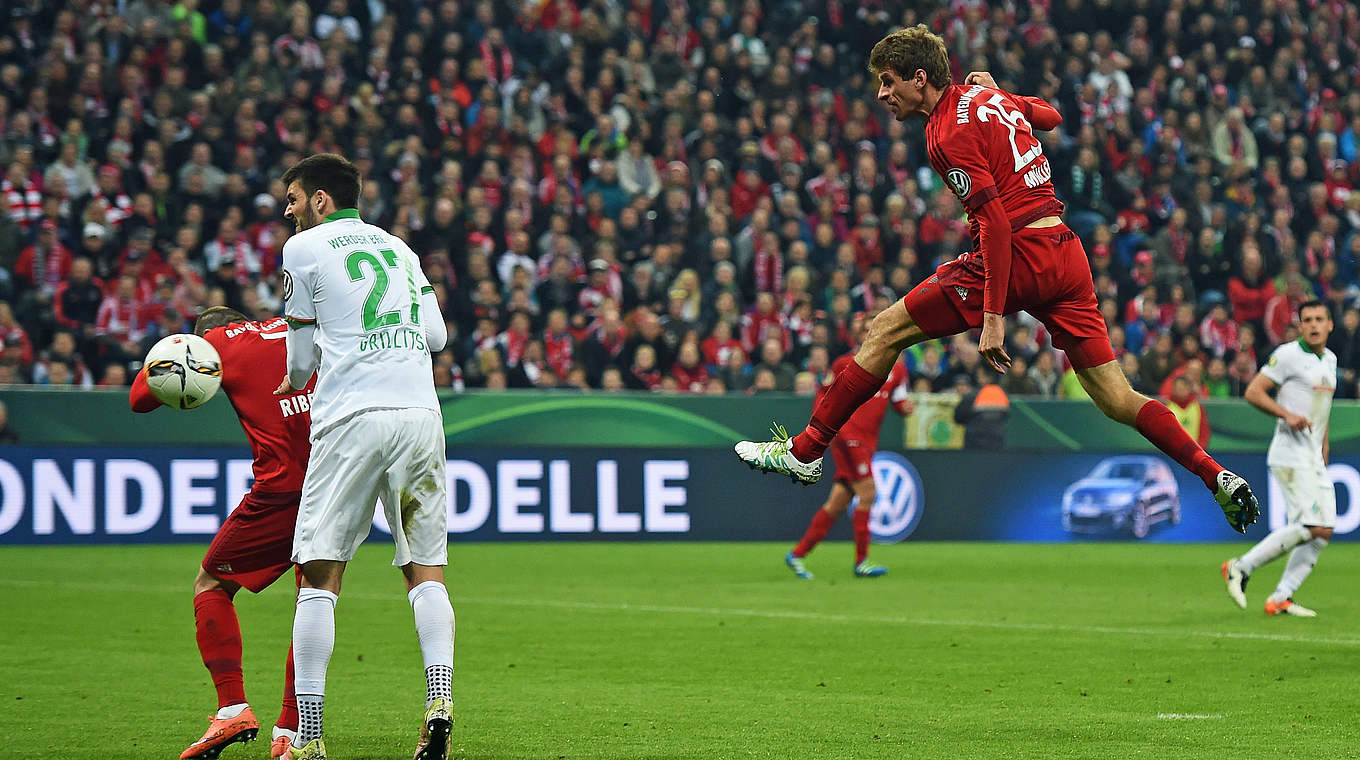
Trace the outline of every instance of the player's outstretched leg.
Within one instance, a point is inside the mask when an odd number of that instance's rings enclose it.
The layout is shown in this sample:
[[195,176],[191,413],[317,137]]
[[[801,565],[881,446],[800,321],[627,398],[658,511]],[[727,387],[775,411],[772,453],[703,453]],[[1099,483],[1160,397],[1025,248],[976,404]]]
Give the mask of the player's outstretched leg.
[[204,664],[210,673],[218,695],[219,708],[216,714],[209,717],[210,725],[202,737],[187,747],[181,754],[181,760],[210,760],[219,756],[224,748],[235,742],[249,742],[258,735],[259,725],[246,700],[242,670],[242,641],[239,623],[232,598],[239,586],[219,580],[200,569],[195,585],[194,610],[197,643]]
[[898,356],[903,349],[927,337],[909,316],[902,301],[898,301],[875,317],[870,323],[865,339],[855,357],[821,393],[814,406],[810,421],[803,432],[791,438],[779,424],[774,427],[772,440],[763,442],[741,441],[734,446],[737,456],[751,468],[787,476],[796,482],[810,484],[818,481],[822,473],[822,456],[840,429],[855,411],[881,388]]
[[1079,380],[1098,408],[1111,419],[1133,427],[1161,451],[1198,476],[1214,495],[1231,527],[1242,534],[1260,515],[1258,500],[1246,480],[1222,467],[1188,434],[1165,405],[1132,390],[1117,362],[1110,361],[1099,365],[1076,370]]

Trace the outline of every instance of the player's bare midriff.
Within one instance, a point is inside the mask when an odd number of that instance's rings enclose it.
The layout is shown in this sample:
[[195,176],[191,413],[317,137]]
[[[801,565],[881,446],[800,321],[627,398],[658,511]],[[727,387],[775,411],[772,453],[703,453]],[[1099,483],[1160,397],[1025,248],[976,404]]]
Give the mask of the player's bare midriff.
[[1026,228],[1046,228],[1056,226],[1062,223],[1060,218],[1056,216],[1047,216],[1026,225]]

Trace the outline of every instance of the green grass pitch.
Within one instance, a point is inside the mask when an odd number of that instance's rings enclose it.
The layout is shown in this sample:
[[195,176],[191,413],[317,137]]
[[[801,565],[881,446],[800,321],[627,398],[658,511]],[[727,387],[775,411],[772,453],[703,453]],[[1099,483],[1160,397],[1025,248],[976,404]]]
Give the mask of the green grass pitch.
[[[809,559],[816,581],[798,581],[782,566],[783,544],[453,544],[449,582],[457,615],[455,757],[475,759],[886,758],[1341,758],[1360,754],[1360,602],[1355,591],[1360,545],[1329,546],[1299,599],[1320,612],[1317,619],[1267,618],[1260,609],[1283,563],[1258,571],[1243,613],[1223,593],[1217,563],[1243,546],[1092,544],[1074,546],[911,543],[875,548],[872,557],[892,568],[883,580],[852,579],[848,544],[824,544]],[[0,548],[0,758],[172,758],[201,732],[216,700],[195,648],[190,586],[202,546]],[[349,570],[337,612],[337,645],[329,673],[326,726],[332,760],[409,759],[423,706],[423,679],[410,610],[387,546],[366,546]],[[247,690],[263,725],[275,718],[292,615],[291,590],[286,579],[259,597],[240,596]],[[267,740],[228,748],[222,758],[268,758]]]

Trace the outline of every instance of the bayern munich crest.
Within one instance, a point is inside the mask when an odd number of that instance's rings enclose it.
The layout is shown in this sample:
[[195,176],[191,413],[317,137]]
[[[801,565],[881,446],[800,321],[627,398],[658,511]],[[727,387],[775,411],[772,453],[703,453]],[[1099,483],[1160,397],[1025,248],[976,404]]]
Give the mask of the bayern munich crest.
[[878,543],[895,543],[907,539],[914,531],[920,522],[924,505],[924,488],[919,474],[907,459],[897,453],[880,451],[874,454],[872,467],[877,497],[871,511],[869,525],[873,540]]

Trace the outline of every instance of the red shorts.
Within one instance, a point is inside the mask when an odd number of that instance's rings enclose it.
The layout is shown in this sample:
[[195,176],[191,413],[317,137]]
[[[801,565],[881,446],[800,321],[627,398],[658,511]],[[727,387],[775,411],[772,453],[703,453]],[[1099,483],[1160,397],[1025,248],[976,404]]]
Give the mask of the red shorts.
[[[1045,228],[1024,228],[1012,234],[1012,267],[1004,314],[1025,310],[1043,323],[1051,335],[1055,346],[1067,353],[1069,360],[1076,369],[1086,369],[1115,360],[1105,325],[1096,300],[1088,260],[1079,239],[1064,225]],[[904,305],[913,321],[931,338],[947,336],[982,326],[985,268],[980,256],[966,254],[946,263],[904,297]]]
[[227,518],[212,541],[202,562],[203,569],[215,578],[233,582],[255,593],[262,591],[293,566],[291,559],[294,533],[300,499],[300,492],[273,494],[251,492],[246,494],[239,505]]
[[830,448],[835,468],[834,481],[850,484],[863,479],[872,477],[872,460],[876,447],[856,439],[847,439],[837,436],[832,442]]

